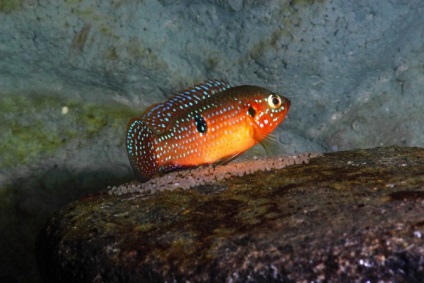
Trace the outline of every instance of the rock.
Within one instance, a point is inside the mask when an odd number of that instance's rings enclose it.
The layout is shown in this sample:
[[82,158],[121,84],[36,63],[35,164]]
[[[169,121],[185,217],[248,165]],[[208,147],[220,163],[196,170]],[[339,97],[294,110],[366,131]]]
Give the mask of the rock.
[[241,177],[232,177],[213,185],[205,185],[187,190],[176,190],[145,194],[127,194],[119,196],[106,193],[92,195],[68,205],[52,218],[40,237],[38,258],[44,279],[53,282],[293,282],[358,282],[373,281],[422,282],[424,278],[424,187],[424,148],[385,147],[372,149],[331,153],[310,160],[309,164],[299,164],[276,170],[262,171]]

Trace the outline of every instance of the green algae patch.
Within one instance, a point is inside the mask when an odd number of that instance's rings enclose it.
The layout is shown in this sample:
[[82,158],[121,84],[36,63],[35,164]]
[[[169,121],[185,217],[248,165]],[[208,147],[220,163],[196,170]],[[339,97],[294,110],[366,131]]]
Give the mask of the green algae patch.
[[117,138],[121,138],[124,134],[127,122],[131,116],[132,110],[125,106],[115,103],[103,103],[99,104],[66,98],[53,94],[40,94],[30,93],[28,94],[14,94],[2,95],[0,102],[0,135],[2,142],[0,146],[0,167],[7,168],[18,165],[26,165],[37,161],[41,158],[51,156],[57,150],[65,146],[72,141],[82,143],[86,140],[95,138],[106,127],[116,132]]
[[22,6],[23,0],[0,0],[0,13],[8,13],[21,10]]
[[299,6],[305,6],[305,7],[310,5],[317,4],[315,3],[321,4],[327,1],[325,0],[292,0],[291,2],[290,0],[290,5],[294,6],[298,5]]

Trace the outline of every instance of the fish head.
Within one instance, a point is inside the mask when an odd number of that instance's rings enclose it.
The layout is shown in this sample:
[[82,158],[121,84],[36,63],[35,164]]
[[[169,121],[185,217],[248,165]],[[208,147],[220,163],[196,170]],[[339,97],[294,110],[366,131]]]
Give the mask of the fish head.
[[247,105],[247,114],[249,119],[251,119],[251,124],[253,128],[253,134],[255,139],[259,142],[276,129],[279,124],[283,121],[287,114],[290,107],[290,100],[283,96],[265,89],[257,87],[255,94],[251,96]]

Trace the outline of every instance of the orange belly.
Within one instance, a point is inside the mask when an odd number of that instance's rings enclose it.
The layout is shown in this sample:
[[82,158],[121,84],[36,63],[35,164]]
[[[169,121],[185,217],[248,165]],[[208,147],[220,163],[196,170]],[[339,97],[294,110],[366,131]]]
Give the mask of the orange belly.
[[[238,154],[245,151],[257,143],[254,137],[252,127],[247,119],[237,118],[230,119],[221,119],[208,119],[209,125],[207,135],[200,135],[191,121],[187,127],[186,134],[182,134],[180,139],[174,139],[175,145],[166,140],[158,143],[156,147],[156,155],[160,166],[171,167],[189,167],[212,163]],[[171,151],[162,151],[167,148],[171,148]],[[184,124],[181,128],[185,128]]]

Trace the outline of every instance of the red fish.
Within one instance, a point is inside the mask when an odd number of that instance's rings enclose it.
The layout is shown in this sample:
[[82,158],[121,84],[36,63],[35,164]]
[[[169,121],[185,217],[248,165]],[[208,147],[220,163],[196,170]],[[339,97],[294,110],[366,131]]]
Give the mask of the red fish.
[[137,179],[142,182],[149,180],[154,174],[180,168],[193,167],[206,164],[229,161],[256,144],[264,141],[267,136],[283,121],[290,107],[290,102],[287,98],[260,87],[247,85],[232,87],[225,82],[215,80],[205,82],[176,95],[165,102],[152,105],[138,118],[134,118],[129,121],[127,132],[127,148],[129,159]]

